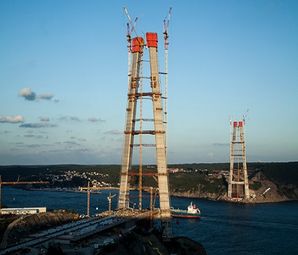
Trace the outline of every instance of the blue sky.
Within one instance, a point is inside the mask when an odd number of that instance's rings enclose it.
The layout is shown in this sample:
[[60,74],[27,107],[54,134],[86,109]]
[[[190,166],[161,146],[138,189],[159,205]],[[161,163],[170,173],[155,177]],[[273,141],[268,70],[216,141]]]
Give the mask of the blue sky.
[[[41,1],[1,0],[0,5],[0,164],[44,164],[77,163],[87,164],[120,163],[125,117],[127,82],[126,18],[122,8],[127,6],[132,17],[138,17],[137,32],[141,35],[149,31],[157,31],[160,37],[160,66],[163,67],[162,22],[170,6],[173,8],[170,24],[168,126],[168,163],[201,162],[225,162],[229,161],[230,118],[240,118],[249,109],[246,126],[247,161],[292,161],[298,159],[298,99],[298,1],[115,1]],[[153,162],[148,155],[144,162]]]

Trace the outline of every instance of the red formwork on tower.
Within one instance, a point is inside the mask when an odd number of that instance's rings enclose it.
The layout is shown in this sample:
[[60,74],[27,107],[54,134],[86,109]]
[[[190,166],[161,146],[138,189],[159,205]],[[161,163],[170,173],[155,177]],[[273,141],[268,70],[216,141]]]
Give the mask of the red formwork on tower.
[[145,46],[144,39],[141,37],[136,37],[132,39],[132,45],[131,52],[134,53],[138,52],[141,53],[143,52],[144,44]]
[[149,32],[147,32],[146,35],[147,47],[152,47],[157,48],[158,46],[158,37],[157,33]]

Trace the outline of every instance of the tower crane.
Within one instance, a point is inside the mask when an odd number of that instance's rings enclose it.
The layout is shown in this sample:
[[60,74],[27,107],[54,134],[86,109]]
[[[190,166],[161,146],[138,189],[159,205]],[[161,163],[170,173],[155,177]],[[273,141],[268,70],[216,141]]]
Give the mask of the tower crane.
[[168,40],[169,36],[168,35],[168,31],[170,19],[171,17],[172,7],[170,7],[167,15],[163,21],[163,30],[165,45],[165,49],[168,49],[168,44],[169,46]]
[[[164,103],[164,119],[165,131],[167,131],[167,107],[168,87],[168,47],[169,43],[168,39],[169,37],[168,32],[170,19],[171,17],[172,7],[170,7],[167,15],[163,21],[163,25],[164,43],[164,48],[165,52],[164,57],[165,66],[164,81],[164,97],[163,95]],[[167,137],[165,137],[166,150],[167,152]]]
[[135,27],[136,27],[136,23],[138,19],[138,17],[135,18],[134,21],[132,20],[130,16],[127,8],[125,6],[123,9],[126,16],[128,20],[127,25],[127,33],[128,49],[130,52],[131,48],[131,35],[134,31],[135,33],[136,35],[137,33]]
[[126,16],[128,20],[127,25],[127,37],[128,59],[128,84],[130,83],[131,71],[131,35],[134,31],[137,36],[136,28],[135,30],[137,19],[138,21],[138,17],[137,16],[134,20],[134,22],[131,18],[126,7],[123,8],[123,9]]
[[[119,187],[104,187],[90,186],[90,182],[88,180],[88,184],[87,187],[79,187],[79,190],[82,191],[86,190],[87,192],[87,206],[86,213],[87,217],[90,217],[90,199],[91,191],[100,190],[110,190],[119,189]],[[116,195],[112,196],[112,199],[114,196]],[[111,193],[110,194],[111,196]]]
[[249,110],[248,108],[243,116],[243,120],[245,124],[248,117]]
[[99,190],[103,188],[100,187],[90,186],[90,181],[88,181],[87,187],[79,187],[80,192],[81,191],[86,190],[87,192],[87,204],[86,213],[87,217],[90,217],[90,196],[91,190]]
[[112,202],[112,198],[116,196],[116,194],[112,195],[110,192],[109,195],[107,198],[109,206],[108,209],[109,207],[109,212],[111,212]]
[[18,185],[35,184],[47,184],[50,182],[46,181],[20,181],[20,177],[19,175],[17,181],[10,181],[4,182],[3,183],[2,178],[0,174],[0,211],[2,207],[2,185],[12,186],[14,185]]

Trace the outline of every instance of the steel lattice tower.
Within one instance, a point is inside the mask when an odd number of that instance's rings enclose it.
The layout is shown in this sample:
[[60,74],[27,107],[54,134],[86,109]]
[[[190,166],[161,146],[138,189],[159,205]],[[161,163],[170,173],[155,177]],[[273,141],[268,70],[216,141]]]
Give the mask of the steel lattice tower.
[[244,135],[244,127],[245,121],[235,121],[231,122],[232,126],[232,130],[230,148],[230,170],[228,188],[228,198],[242,198],[249,199],[249,188],[247,171],[246,152],[245,142]]
[[[128,100],[126,112],[126,121],[124,143],[122,157],[122,161],[118,207],[120,209],[129,208],[129,193],[131,176],[138,176],[139,180],[139,209],[142,209],[142,178],[144,174],[142,167],[142,161],[139,163],[139,172],[133,172],[132,168],[133,148],[137,146],[140,147],[140,153],[142,153],[141,149],[145,146],[140,138],[144,135],[150,135],[155,137],[155,148],[157,171],[156,173],[146,173],[157,177],[159,195],[161,218],[170,218],[170,205],[166,153],[166,145],[164,115],[158,65],[158,42],[157,33],[146,33],[146,45],[149,51],[150,73],[150,78],[151,92],[143,92],[141,84],[141,70],[142,60],[145,43],[143,37],[136,37],[132,39],[132,45],[131,49],[132,59],[130,66],[128,93]],[[141,122],[146,119],[136,117],[137,113],[137,106],[142,110],[140,101],[144,97],[151,98],[153,109],[153,120],[154,126],[152,130],[142,130],[142,125],[139,125],[139,130],[137,130],[136,122]],[[139,136],[139,144],[134,144],[135,136]]]

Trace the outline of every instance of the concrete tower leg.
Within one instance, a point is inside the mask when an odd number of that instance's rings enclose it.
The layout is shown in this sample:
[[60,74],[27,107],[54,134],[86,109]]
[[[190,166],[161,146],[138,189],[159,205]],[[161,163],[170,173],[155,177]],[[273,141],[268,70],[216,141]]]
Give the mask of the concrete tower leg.
[[242,124],[239,128],[240,130],[240,139],[242,146],[242,152],[243,170],[244,192],[244,197],[247,199],[249,199],[250,196],[249,191],[248,177],[247,170],[246,153],[246,148],[244,138],[244,128]]
[[165,133],[163,119],[163,113],[161,93],[160,89],[159,72],[158,68],[157,45],[157,33],[147,33],[146,36],[147,41],[147,45],[149,49],[150,64],[151,82],[151,86],[153,95],[152,98],[153,103],[154,125],[156,148],[156,154],[158,177],[158,182],[160,201],[161,217],[166,218],[171,218],[169,195],[168,177],[167,168],[166,156]]
[[228,197],[231,198],[232,198],[232,183],[233,179],[234,163],[234,145],[236,138],[236,129],[237,128],[233,127],[231,136],[230,149],[230,170],[228,186]]
[[128,96],[128,102],[126,112],[126,124],[124,133],[125,135],[122,156],[122,162],[120,182],[120,187],[118,205],[118,209],[129,208],[129,170],[132,164],[132,158],[134,137],[133,133],[135,129],[135,122],[134,122],[136,115],[136,94],[138,91],[138,87],[140,68],[140,63],[141,61],[144,42],[143,38],[137,37],[133,39],[132,57],[131,68],[131,77],[129,81]]

